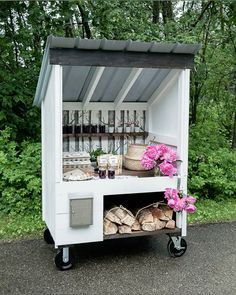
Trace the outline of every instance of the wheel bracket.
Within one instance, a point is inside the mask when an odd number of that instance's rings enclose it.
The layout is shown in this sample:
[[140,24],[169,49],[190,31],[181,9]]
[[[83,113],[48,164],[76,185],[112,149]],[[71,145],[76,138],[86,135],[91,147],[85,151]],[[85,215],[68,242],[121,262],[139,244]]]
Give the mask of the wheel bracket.
[[63,247],[62,252],[63,250],[62,254],[62,258],[64,263],[67,263],[69,260],[69,247]]
[[179,250],[185,249],[185,247],[181,247],[181,236],[170,236],[170,237],[173,242],[176,249]]

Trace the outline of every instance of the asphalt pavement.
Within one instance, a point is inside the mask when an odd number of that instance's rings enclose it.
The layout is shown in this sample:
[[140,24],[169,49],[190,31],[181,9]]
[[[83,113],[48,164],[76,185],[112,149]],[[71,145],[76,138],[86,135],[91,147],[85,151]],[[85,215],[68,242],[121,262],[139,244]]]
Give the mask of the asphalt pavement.
[[166,248],[168,239],[166,235],[147,237],[110,240],[104,242],[79,245],[74,249],[78,256],[78,260],[75,268],[64,272],[57,270],[54,264],[54,258],[56,251],[53,246],[45,244],[44,239],[26,240],[8,242],[0,241],[0,294],[81,294],[86,295],[101,294],[150,295],[148,294],[173,295],[197,294],[206,295],[236,295],[236,222],[212,224],[188,227],[188,235],[186,239],[188,246],[186,253],[181,258],[170,258]]

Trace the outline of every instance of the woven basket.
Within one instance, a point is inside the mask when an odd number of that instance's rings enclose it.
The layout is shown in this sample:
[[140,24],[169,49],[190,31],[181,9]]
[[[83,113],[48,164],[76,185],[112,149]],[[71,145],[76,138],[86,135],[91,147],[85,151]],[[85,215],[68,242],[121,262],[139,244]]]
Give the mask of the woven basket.
[[142,157],[144,152],[147,145],[141,144],[132,144],[128,146],[128,150],[127,155],[124,155],[124,167],[130,170],[137,171],[142,171],[146,170],[142,167],[141,162]]
[[147,146],[148,145],[142,144],[130,144],[128,147],[127,155],[129,158],[140,159],[140,161],[142,157],[145,150]]
[[142,167],[140,159],[137,159],[131,158],[128,156],[124,155],[124,167],[128,169],[128,170],[139,171],[143,171],[146,170]]

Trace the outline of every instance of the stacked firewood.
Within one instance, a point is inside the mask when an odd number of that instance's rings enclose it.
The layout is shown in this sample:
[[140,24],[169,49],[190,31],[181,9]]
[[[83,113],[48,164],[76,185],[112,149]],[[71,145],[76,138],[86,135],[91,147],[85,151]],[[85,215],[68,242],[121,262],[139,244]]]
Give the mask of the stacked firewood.
[[109,211],[105,211],[104,222],[104,235],[110,235],[118,233],[120,234],[131,233],[137,231],[154,231],[159,230],[165,228],[171,229],[175,228],[175,221],[172,219],[173,215],[173,210],[164,204],[156,203],[145,207],[138,210],[135,215],[130,211],[122,206],[116,207],[111,208]]

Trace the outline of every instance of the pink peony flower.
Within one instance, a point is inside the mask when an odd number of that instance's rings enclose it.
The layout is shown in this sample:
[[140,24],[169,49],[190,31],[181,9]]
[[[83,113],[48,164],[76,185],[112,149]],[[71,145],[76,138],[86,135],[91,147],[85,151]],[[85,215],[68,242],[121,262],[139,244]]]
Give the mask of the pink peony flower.
[[159,160],[162,155],[162,151],[160,150],[158,145],[155,146],[156,150],[156,155],[155,160]]
[[185,210],[189,213],[194,213],[196,211],[196,207],[192,204],[188,204],[185,208]]
[[163,161],[167,162],[171,163],[176,161],[177,159],[177,155],[175,151],[171,148],[167,147],[167,151],[166,152],[162,154],[161,159],[161,160],[165,160]]
[[167,200],[171,199],[178,200],[179,196],[178,198],[178,193],[177,189],[167,188],[166,187],[165,194],[164,192],[165,197]]
[[188,196],[187,198],[187,202],[191,204],[195,203],[196,202],[196,198],[195,198],[192,196]]
[[168,175],[169,177],[173,177],[174,174],[176,174],[177,170],[172,164],[163,162],[164,163],[162,163],[159,165],[161,173],[165,174],[163,175]]
[[177,172],[177,170],[171,162],[175,162],[177,157],[175,152],[172,148],[168,147],[164,144],[159,144],[161,145],[153,145],[147,146],[142,158],[141,161],[142,166],[147,170],[149,170],[153,168],[158,165],[162,174],[167,175],[171,177]]
[[167,199],[167,202],[168,206],[178,212],[179,212],[184,210],[189,213],[194,213],[196,210],[196,208],[192,203],[196,202],[196,198],[195,198],[191,196],[187,196],[182,193],[182,191],[178,191],[177,189],[171,188],[166,188],[164,194],[165,199]]
[[155,164],[154,160],[149,158],[150,157],[144,156],[141,161],[141,165],[147,170],[148,170],[152,169],[155,165]]
[[177,203],[177,201],[173,199],[169,199],[167,203],[170,208],[174,209]]
[[145,151],[144,154],[146,156],[150,158],[151,159],[156,159],[157,153],[156,146],[152,145],[148,146],[147,146]]
[[186,199],[188,198],[184,197],[180,199],[179,199],[175,206],[175,210],[177,211],[181,211],[185,209],[186,207]]
[[168,147],[164,144],[159,144],[161,145],[157,146],[157,149],[161,156],[168,152]]

